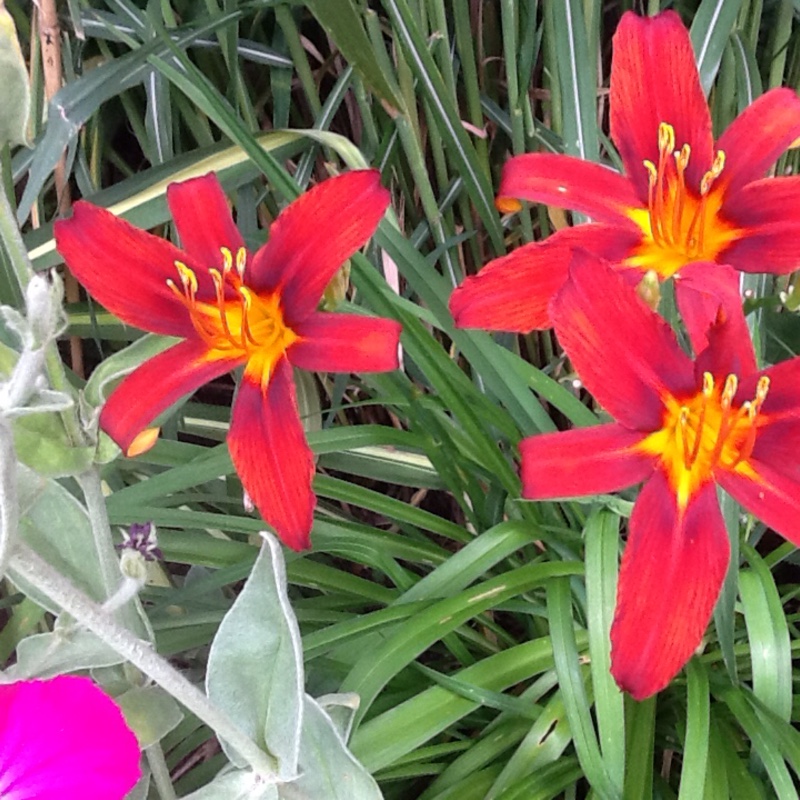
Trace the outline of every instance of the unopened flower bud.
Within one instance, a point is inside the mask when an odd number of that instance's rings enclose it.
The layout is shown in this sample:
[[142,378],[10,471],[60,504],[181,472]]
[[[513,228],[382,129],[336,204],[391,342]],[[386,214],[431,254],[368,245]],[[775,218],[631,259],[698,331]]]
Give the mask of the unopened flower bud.
[[141,586],[143,586],[147,578],[147,561],[144,555],[137,550],[125,549],[122,553],[120,559],[120,570],[126,579],[130,579]]
[[51,277],[44,273],[36,273],[31,279],[26,289],[26,304],[28,323],[33,334],[36,345],[40,346],[45,344],[57,334],[61,325],[63,294],[61,279],[54,272]]
[[646,303],[651,310],[656,311],[660,301],[661,294],[660,289],[660,285],[657,273],[653,270],[648,270],[637,287],[637,293],[642,300]]

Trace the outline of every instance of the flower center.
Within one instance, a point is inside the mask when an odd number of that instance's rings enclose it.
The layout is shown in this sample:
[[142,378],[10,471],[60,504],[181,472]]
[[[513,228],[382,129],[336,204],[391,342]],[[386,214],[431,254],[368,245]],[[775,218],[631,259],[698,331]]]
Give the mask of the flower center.
[[703,176],[697,189],[686,184],[686,174],[691,154],[691,146],[685,142],[679,150],[675,150],[675,132],[673,126],[663,122],[659,124],[658,138],[659,156],[657,165],[647,159],[643,163],[648,173],[648,208],[634,210],[630,215],[643,231],[643,239],[636,252],[626,263],[646,269],[653,269],[663,278],[670,277],[688,262],[705,260],[715,261],[720,253],[737,236],[738,230],[718,214],[722,203],[721,192],[715,190],[713,186],[725,168],[725,153],[718,150],[709,170]]
[[703,389],[690,398],[682,400],[672,397],[667,400],[663,428],[647,437],[641,446],[645,452],[659,456],[682,508],[686,505],[692,494],[711,478],[716,467],[732,470],[751,456],[759,424],[759,414],[769,389],[769,377],[763,376],[759,379],[754,400],[742,403],[738,408],[732,404],[738,388],[737,375],[729,374],[723,384],[716,383],[710,372],[703,375]]
[[278,356],[296,339],[294,332],[284,323],[279,296],[275,294],[265,297],[255,294],[244,282],[246,252],[243,247],[238,250],[235,257],[228,248],[221,248],[223,263],[222,271],[212,268],[208,270],[215,287],[216,303],[210,303],[197,300],[198,281],[195,273],[182,262],[174,262],[180,281],[180,289],[174,280],[168,279],[167,284],[187,310],[193,327],[202,340],[213,350],[223,351],[224,356],[248,358],[255,353]]

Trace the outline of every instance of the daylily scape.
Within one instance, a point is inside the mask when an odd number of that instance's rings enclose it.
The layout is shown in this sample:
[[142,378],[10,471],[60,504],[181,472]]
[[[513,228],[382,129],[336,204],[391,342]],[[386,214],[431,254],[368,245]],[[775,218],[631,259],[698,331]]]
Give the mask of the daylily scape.
[[795,448],[800,428],[800,357],[758,372],[750,339],[739,336],[720,305],[719,318],[708,334],[709,346],[693,361],[682,351],[670,326],[634,295],[611,265],[580,251],[574,257],[568,279],[552,303],[551,314],[559,340],[587,388],[616,421],[600,426],[530,437],[521,443],[523,497],[539,500],[597,494],[645,482],[633,510],[620,573],[616,613],[611,632],[613,674],[619,685],[640,700],[664,688],[699,646],[721,588],[729,560],[729,540],[716,498],[717,483],[756,516],[796,544],[800,544],[800,459]]
[[308,547],[316,499],[311,487],[315,464],[298,413],[292,368],[333,372],[386,371],[398,368],[399,323],[388,319],[317,311],[322,294],[340,266],[370,238],[389,204],[389,193],[381,186],[377,170],[353,171],[324,181],[287,206],[272,225],[267,243],[250,255],[231,215],[225,194],[214,174],[170,185],[166,195],[183,249],[133,226],[101,208],[85,202],[76,203],[72,217],[55,223],[56,244],[70,269],[92,296],[125,322],[151,332],[180,337],[184,340],[141,365],[121,382],[101,410],[100,425],[129,456],[153,444],[154,436],[140,437],[150,422],[176,401],[212,379],[238,367],[245,367],[233,408],[228,440],[233,465],[254,505],[287,545],[297,550]]
[[[518,209],[520,199],[570,209],[588,215],[594,222],[560,230],[541,243],[530,243],[488,264],[475,276],[469,277],[452,295],[450,306],[458,327],[521,332],[550,328],[549,301],[564,282],[573,248],[583,248],[609,261],[636,283],[650,269],[663,280],[674,276],[678,303],[693,335],[696,319],[706,312],[709,304],[697,284],[714,294],[722,277],[713,274],[713,264],[725,264],[745,272],[789,273],[800,265],[800,253],[796,244],[800,231],[800,176],[764,178],[765,173],[800,135],[800,99],[791,89],[779,88],[766,92],[743,111],[714,143],[710,113],[699,79],[690,38],[677,13],[668,11],[651,18],[624,13],[614,37],[610,87],[610,134],[622,160],[624,175],[602,165],[560,154],[536,153],[512,157],[504,166],[497,203],[503,212]],[[681,269],[697,261],[707,265],[704,279],[696,278],[691,288],[681,279]]]

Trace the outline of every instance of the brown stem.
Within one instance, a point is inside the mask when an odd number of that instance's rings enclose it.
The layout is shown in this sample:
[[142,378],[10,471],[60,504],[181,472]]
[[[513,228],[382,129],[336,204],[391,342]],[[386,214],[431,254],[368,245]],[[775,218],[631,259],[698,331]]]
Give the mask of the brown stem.
[[[43,70],[45,94],[48,103],[61,87],[63,79],[62,67],[61,34],[55,0],[40,0],[37,4],[38,29],[40,42]],[[71,197],[66,166],[66,156],[64,152],[55,167],[54,174],[58,211],[59,216],[67,214],[71,207]],[[81,338],[77,337],[70,337],[71,366],[78,376],[84,377],[84,363]],[[66,300],[69,304],[80,301],[80,288],[76,279],[65,266],[64,280]]]

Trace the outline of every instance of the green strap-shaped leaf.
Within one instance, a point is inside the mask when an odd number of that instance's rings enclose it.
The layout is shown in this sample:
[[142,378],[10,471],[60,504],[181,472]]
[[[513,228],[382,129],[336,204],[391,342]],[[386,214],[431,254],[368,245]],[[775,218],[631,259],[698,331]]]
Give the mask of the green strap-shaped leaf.
[[394,109],[401,109],[403,104],[395,89],[385,75],[375,55],[362,21],[361,15],[352,0],[309,0],[306,5],[324,28],[347,60],[355,69],[372,91],[382,100]]
[[703,0],[692,22],[690,33],[701,81],[704,91],[708,94],[718,72],[723,53],[736,21],[743,0]]

